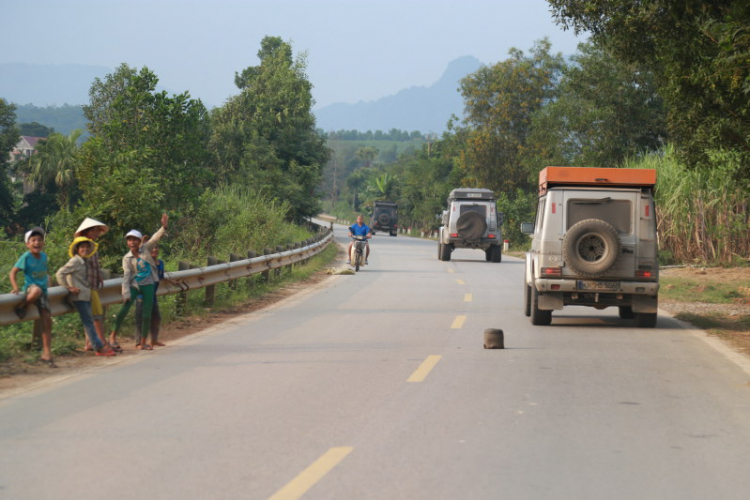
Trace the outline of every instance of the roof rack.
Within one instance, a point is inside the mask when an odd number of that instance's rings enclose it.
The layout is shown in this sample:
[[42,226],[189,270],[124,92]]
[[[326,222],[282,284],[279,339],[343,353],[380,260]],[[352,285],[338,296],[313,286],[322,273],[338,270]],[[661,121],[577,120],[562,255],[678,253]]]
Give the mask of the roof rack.
[[550,187],[563,185],[584,186],[653,187],[656,182],[656,171],[651,169],[606,168],[594,167],[565,167],[549,166],[539,172],[539,194],[543,196]]

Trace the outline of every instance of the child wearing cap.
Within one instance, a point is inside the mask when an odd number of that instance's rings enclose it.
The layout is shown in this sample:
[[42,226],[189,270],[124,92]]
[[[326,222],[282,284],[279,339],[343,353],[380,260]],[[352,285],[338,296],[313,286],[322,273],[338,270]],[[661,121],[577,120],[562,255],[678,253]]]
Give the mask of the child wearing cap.
[[88,273],[88,267],[86,261],[96,254],[97,244],[88,238],[79,236],[75,238],[69,248],[70,260],[56,272],[57,281],[63,286],[67,288],[72,295],[73,304],[78,311],[80,317],[89,342],[94,346],[98,356],[115,356],[115,351],[103,342],[97,334],[94,324],[91,301],[91,291]]
[[41,361],[52,367],[56,367],[51,352],[51,316],[49,302],[47,293],[49,281],[47,262],[47,255],[42,251],[45,243],[45,231],[38,226],[25,233],[24,238],[25,244],[28,250],[20,257],[11,270],[9,276],[12,288],[12,293],[19,294],[19,288],[16,280],[18,271],[24,271],[24,282],[23,291],[25,295],[21,303],[16,307],[15,311],[19,318],[23,319],[26,315],[28,305],[35,304],[38,310],[42,325],[42,350]]
[[[150,254],[156,264],[156,268],[152,268],[152,276],[154,280],[154,298],[150,325],[151,347],[162,347],[166,345],[159,340],[161,318],[158,300],[156,295],[158,291],[160,281],[164,279],[165,275],[165,266],[163,260],[159,259],[159,245],[152,245]],[[139,295],[136,301],[135,317],[136,319],[136,337],[140,338],[142,335],[143,296]],[[147,242],[149,238],[148,235],[144,235],[143,244]],[[138,342],[137,346],[141,345]]]
[[[101,303],[98,292],[103,286],[103,281],[101,267],[98,253],[94,252],[85,260],[87,267],[89,286],[91,293],[91,298],[90,303],[93,317],[93,321],[97,335],[102,342],[106,344],[104,329],[104,309]],[[86,217],[76,231],[73,237],[85,237],[93,241],[107,232],[108,226],[101,222],[92,218]],[[85,350],[92,350],[92,345],[87,336]],[[120,347],[116,342],[109,345],[116,351],[121,351]]]
[[143,350],[152,350],[152,346],[147,343],[154,299],[154,281],[151,270],[157,267],[151,254],[151,250],[165,234],[169,216],[165,212],[161,219],[161,227],[147,242],[142,244],[142,234],[136,230],[132,230],[125,235],[129,250],[122,259],[124,275],[122,285],[123,306],[116,317],[114,328],[110,335],[111,342],[116,343],[120,327],[129,310],[139,295],[143,296],[143,307],[140,339],[136,339],[136,344]]

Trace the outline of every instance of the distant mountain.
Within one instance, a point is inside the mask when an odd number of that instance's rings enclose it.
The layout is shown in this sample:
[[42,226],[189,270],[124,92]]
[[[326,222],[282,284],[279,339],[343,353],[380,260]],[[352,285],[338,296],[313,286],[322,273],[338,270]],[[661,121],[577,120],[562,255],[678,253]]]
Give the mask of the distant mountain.
[[386,131],[394,128],[402,130],[439,133],[445,130],[446,125],[452,114],[463,116],[463,100],[458,91],[459,81],[467,75],[476,71],[482,64],[479,60],[471,56],[464,56],[451,62],[440,79],[430,87],[413,87],[374,101],[360,102],[355,104],[335,103],[315,111],[317,126],[325,131],[344,130],[381,130]]
[[70,105],[80,105],[87,104],[89,100],[89,90],[95,78],[103,78],[114,70],[101,66],[92,66],[72,64],[46,64],[2,63],[0,67],[0,96],[10,102],[21,105],[26,104],[33,104],[40,107]]

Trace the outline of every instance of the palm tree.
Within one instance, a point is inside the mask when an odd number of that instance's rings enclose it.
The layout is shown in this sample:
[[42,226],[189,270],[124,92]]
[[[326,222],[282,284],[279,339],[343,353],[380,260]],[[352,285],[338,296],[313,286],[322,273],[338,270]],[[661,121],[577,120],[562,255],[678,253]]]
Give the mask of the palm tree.
[[70,189],[75,183],[75,168],[79,149],[78,140],[84,132],[77,128],[67,136],[57,133],[53,133],[45,140],[38,143],[34,154],[21,166],[20,170],[27,174],[27,180],[35,186],[44,186],[52,182],[59,188],[60,206],[66,205]]
[[368,169],[371,165],[372,161],[377,157],[379,153],[378,149],[371,146],[365,146],[358,149],[355,154],[356,158],[364,162],[364,166]]
[[383,174],[368,182],[367,187],[368,202],[379,201],[394,201],[397,197],[398,177],[384,172]]

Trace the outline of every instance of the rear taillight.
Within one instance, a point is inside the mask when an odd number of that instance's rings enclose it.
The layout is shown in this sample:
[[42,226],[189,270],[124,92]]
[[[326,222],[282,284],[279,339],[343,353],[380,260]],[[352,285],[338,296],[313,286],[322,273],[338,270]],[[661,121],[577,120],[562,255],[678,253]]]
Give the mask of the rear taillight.
[[451,232],[450,237],[455,238],[459,237],[458,236],[458,233],[452,233]]
[[496,237],[494,234],[490,234],[489,233],[488,238],[493,239]]
[[558,277],[562,276],[562,268],[560,267],[545,267],[541,268],[541,275],[547,277]]
[[639,270],[635,272],[635,276],[639,278],[652,278],[653,276],[653,271]]

